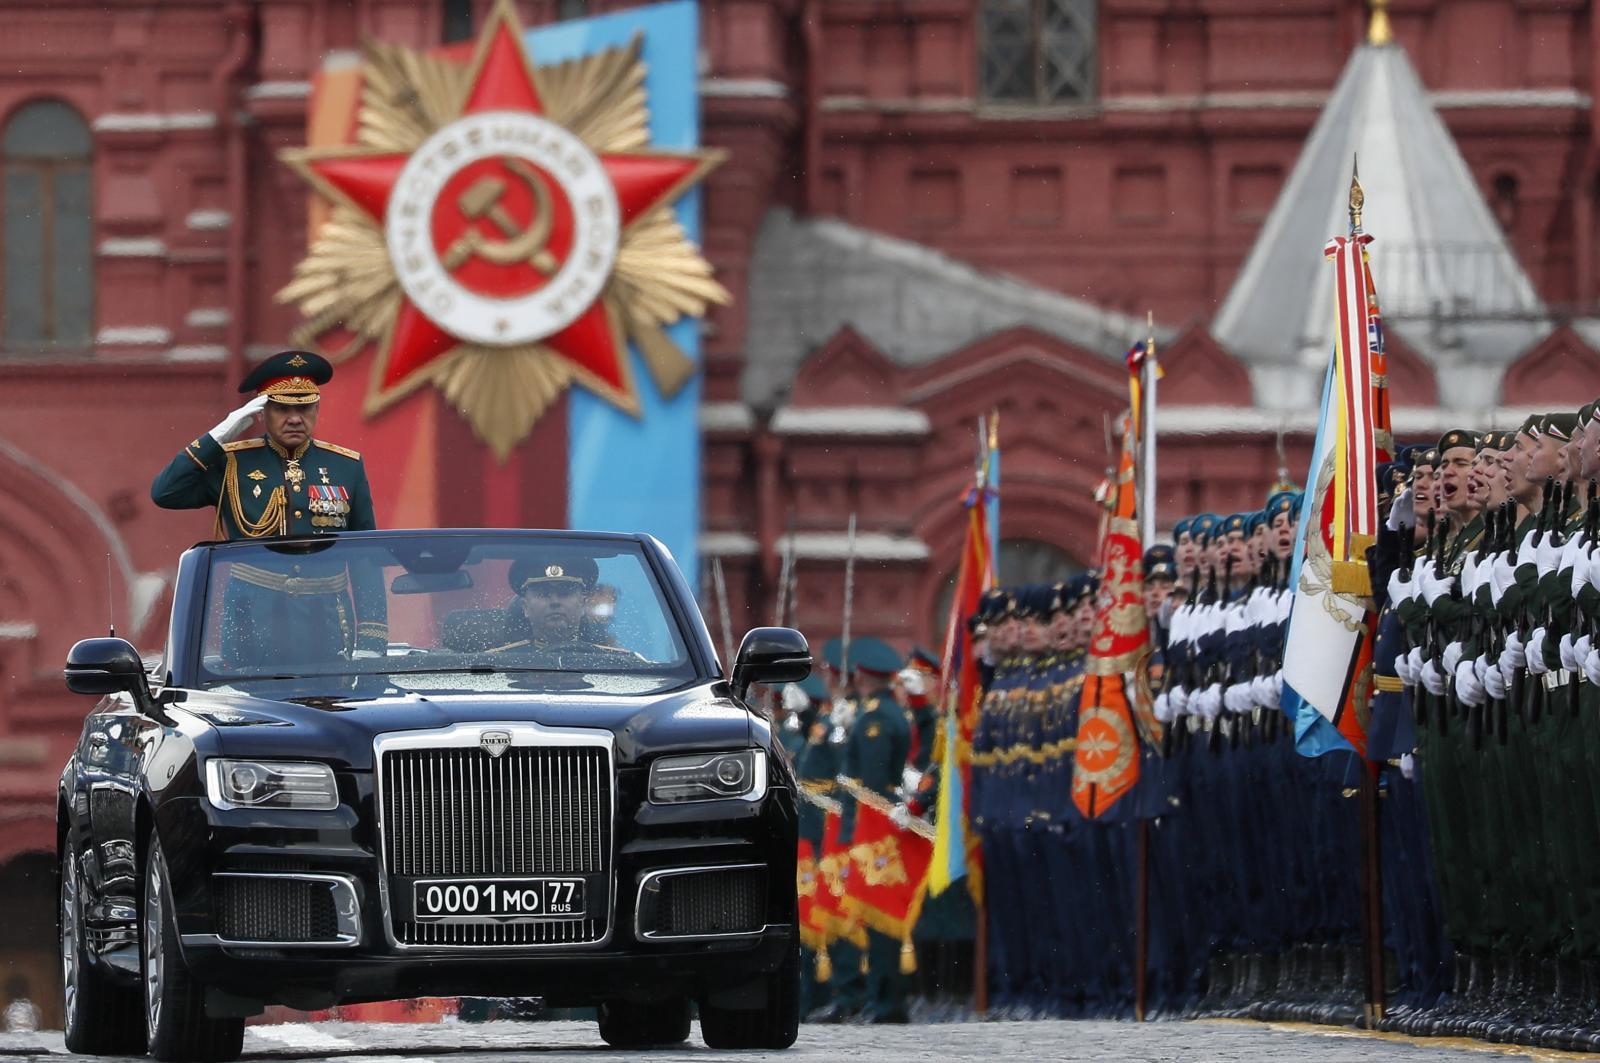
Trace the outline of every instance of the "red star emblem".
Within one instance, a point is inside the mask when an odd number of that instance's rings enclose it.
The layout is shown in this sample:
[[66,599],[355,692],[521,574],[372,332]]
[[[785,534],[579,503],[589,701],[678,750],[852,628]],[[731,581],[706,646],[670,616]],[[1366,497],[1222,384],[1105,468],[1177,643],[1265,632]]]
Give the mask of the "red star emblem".
[[[559,174],[511,154],[479,160],[450,175],[419,228],[454,283],[491,302],[526,296],[554,283],[565,258],[583,253],[573,243],[578,211]],[[374,413],[428,381],[447,353],[466,342],[495,347],[493,311],[473,318],[489,336],[467,336],[450,328],[448,318],[402,285],[398,310],[379,347],[366,408]],[[638,403],[629,365],[623,315],[606,292],[592,292],[565,308],[561,326],[548,334],[511,339],[505,346],[536,342],[570,364],[575,380],[633,413]],[[511,5],[499,3],[479,41],[459,104],[440,130],[469,117],[508,111],[545,118],[546,108]],[[412,155],[362,146],[296,152],[285,157],[324,197],[361,213],[382,231],[391,228],[390,212],[397,185]],[[633,225],[656,208],[673,201],[721,161],[716,153],[644,150],[593,153],[614,193],[619,230],[611,240],[624,240]],[[487,246],[506,247],[537,229],[536,251],[512,261],[498,261],[473,250]]]

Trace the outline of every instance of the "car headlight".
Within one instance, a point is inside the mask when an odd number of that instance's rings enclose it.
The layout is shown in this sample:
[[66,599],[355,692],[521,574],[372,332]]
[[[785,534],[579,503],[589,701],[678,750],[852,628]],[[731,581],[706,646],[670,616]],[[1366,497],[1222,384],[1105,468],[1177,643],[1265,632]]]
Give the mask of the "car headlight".
[[207,763],[207,794],[211,803],[221,809],[256,808],[302,810],[331,810],[340,806],[334,772],[328,765],[314,762],[213,759]]
[[649,800],[654,803],[667,803],[736,798],[753,801],[764,797],[767,784],[767,763],[764,751],[751,749],[741,751],[658,758],[651,766],[649,783]]

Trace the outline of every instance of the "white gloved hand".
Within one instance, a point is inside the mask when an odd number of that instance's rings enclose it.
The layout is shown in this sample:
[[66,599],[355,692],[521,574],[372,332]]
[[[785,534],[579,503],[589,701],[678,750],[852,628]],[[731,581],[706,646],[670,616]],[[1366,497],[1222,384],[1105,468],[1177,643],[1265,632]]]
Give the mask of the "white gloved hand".
[[1509,679],[1516,670],[1525,667],[1525,647],[1518,633],[1514,630],[1506,633],[1505,644],[1501,653],[1499,663],[1502,673]]
[[1600,587],[1600,550],[1596,550],[1589,555],[1588,564],[1588,576],[1589,582],[1597,587]]
[[1459,641],[1452,641],[1446,647],[1442,655],[1441,662],[1445,671],[1452,674],[1461,660],[1464,651],[1463,644]]
[[1421,683],[1421,674],[1424,661],[1423,651],[1421,647],[1413,647],[1407,655],[1408,667],[1414,683]]
[[1264,709],[1274,708],[1275,685],[1271,675],[1261,675],[1251,681],[1250,696],[1255,706]]
[[1541,577],[1557,570],[1564,548],[1554,542],[1554,536],[1546,535],[1538,546],[1536,563],[1538,572]]
[[1575,644],[1571,633],[1563,633],[1560,637],[1558,644],[1558,650],[1562,669],[1570,672],[1580,670],[1583,658],[1575,653]]
[[905,804],[897,804],[891,809],[890,818],[892,823],[903,830],[908,828],[913,817]]
[[1241,715],[1250,712],[1254,707],[1254,702],[1250,695],[1250,683],[1234,683],[1227,686],[1224,691],[1223,699],[1225,708],[1230,712]]
[[1389,599],[1392,606],[1397,606],[1411,599],[1415,592],[1415,580],[1414,575],[1403,575],[1404,570],[1398,566],[1390,575],[1388,586]]
[[1538,545],[1536,539],[1541,536],[1537,529],[1527,531],[1518,547],[1517,552],[1516,566],[1521,567],[1525,565],[1537,565],[1538,551]]
[[1547,673],[1549,669],[1544,660],[1544,643],[1548,633],[1544,627],[1539,627],[1532,632],[1527,641],[1524,654],[1526,669],[1533,675],[1541,675]]
[[1445,673],[1441,670],[1438,662],[1430,658],[1423,663],[1419,676],[1424,687],[1433,695],[1443,695],[1446,688],[1446,680]]
[[1463,660],[1455,670],[1456,692],[1462,703],[1474,706],[1483,705],[1485,698],[1485,687],[1477,676],[1471,660]]
[[1583,665],[1583,670],[1586,677],[1592,683],[1600,684],[1600,650],[1592,649],[1584,658]]
[[1582,664],[1593,648],[1591,636],[1586,634],[1575,640],[1573,644],[1574,650],[1574,658],[1578,663],[1576,667],[1581,668]]
[[1464,596],[1471,598],[1475,594],[1480,582],[1479,571],[1480,551],[1472,550],[1464,557],[1460,577],[1460,582]]
[[1489,697],[1495,700],[1502,700],[1507,696],[1508,688],[1508,683],[1497,661],[1486,669],[1482,677],[1482,682],[1485,690]]
[[1495,556],[1492,578],[1493,592],[1492,596],[1496,605],[1504,593],[1515,581],[1515,566],[1512,561],[1511,553],[1508,549]]
[[258,395],[242,406],[232,411],[217,425],[207,433],[219,444],[227,444],[247,429],[255,417],[262,412],[268,401],[268,395]]
[[1414,493],[1410,486],[1406,486],[1395,496],[1391,504],[1391,510],[1386,520],[1386,526],[1389,530],[1398,532],[1402,527],[1414,526],[1415,522]]
[[1169,695],[1169,704],[1173,719],[1189,713],[1190,692],[1184,687],[1180,685],[1172,688]]
[[1281,669],[1276,672],[1272,678],[1273,682],[1273,698],[1272,707],[1277,708],[1281,707],[1282,703],[1282,696],[1284,688],[1284,677]]
[[1573,556],[1571,568],[1572,572],[1570,587],[1572,597],[1576,599],[1584,587],[1591,585],[1593,570],[1593,556],[1595,552],[1590,544],[1585,542],[1584,547]]
[[1399,767],[1402,775],[1406,780],[1413,780],[1415,773],[1415,759],[1412,753],[1405,753],[1399,759]]
[[1447,595],[1453,582],[1453,578],[1449,576],[1434,576],[1433,567],[1430,562],[1424,570],[1419,568],[1418,577],[1418,584],[1423,597],[1427,604],[1431,606],[1441,597]]
[[1223,706],[1222,688],[1220,683],[1212,683],[1194,697],[1198,714],[1209,720],[1215,720],[1221,713]]
[[1585,534],[1581,530],[1569,539],[1562,549],[1560,559],[1557,565],[1557,571],[1571,569],[1576,570],[1581,559],[1586,560],[1590,551],[1590,545]]
[[1158,721],[1164,724],[1170,723],[1173,718],[1168,691],[1164,691],[1155,697],[1152,711]]
[[1417,681],[1416,669],[1410,652],[1397,655],[1394,664],[1396,674],[1405,686],[1413,686]]

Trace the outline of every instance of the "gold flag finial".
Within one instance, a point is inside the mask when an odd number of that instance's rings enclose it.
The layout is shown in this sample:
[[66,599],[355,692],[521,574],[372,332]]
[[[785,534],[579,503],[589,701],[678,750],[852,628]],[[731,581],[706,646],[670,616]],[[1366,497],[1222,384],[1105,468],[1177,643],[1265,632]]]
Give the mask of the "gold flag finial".
[[1349,209],[1351,230],[1352,234],[1359,234],[1362,230],[1362,213],[1364,205],[1364,193],[1359,180],[1358,157],[1353,157],[1353,166],[1349,197]]
[[1370,0],[1371,10],[1366,43],[1376,46],[1383,46],[1393,43],[1393,32],[1388,13],[1389,0]]

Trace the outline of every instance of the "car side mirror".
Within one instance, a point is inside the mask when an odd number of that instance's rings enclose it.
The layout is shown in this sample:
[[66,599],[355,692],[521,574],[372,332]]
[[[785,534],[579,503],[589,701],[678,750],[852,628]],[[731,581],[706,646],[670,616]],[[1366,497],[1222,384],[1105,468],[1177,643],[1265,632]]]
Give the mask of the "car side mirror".
[[762,627],[750,630],[742,641],[733,666],[731,683],[735,696],[742,700],[752,683],[772,684],[801,681],[809,675],[812,667],[812,659],[806,639],[800,632],[790,628]]
[[69,652],[63,674],[68,689],[79,694],[98,695],[126,692],[147,701],[149,695],[148,676],[142,659],[134,646],[122,638],[108,637],[82,640],[76,643]]

